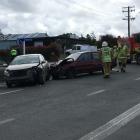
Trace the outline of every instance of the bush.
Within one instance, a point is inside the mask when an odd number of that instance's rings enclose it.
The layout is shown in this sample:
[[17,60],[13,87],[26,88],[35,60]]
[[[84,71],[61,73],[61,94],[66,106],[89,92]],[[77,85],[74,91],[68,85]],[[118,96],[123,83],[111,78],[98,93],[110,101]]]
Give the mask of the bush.
[[[61,51],[61,46],[59,46],[59,45],[55,43],[52,43],[47,46],[39,46],[35,47],[31,46],[26,46],[26,54],[42,54],[45,58],[46,60],[51,61],[58,61],[60,57]],[[0,50],[0,58],[7,62],[8,63],[10,63],[12,59],[11,55],[10,54],[11,49],[6,49],[8,50]],[[14,46],[16,47],[12,47],[10,48],[15,48],[17,50],[18,54],[18,55],[22,55],[23,49],[24,48],[20,47]]]
[[60,46],[55,43],[51,43],[50,45],[46,46],[42,46],[32,47],[30,46],[26,47],[26,53],[29,54],[34,54],[38,53],[42,54],[45,58],[46,60],[51,61],[58,61],[58,60],[60,57],[61,52],[60,51]]

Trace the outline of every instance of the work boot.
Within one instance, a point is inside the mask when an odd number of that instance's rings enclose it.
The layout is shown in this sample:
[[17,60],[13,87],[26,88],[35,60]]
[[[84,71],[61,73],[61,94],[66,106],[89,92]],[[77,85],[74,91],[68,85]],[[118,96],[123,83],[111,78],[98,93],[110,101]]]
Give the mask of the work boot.
[[110,78],[110,75],[104,75],[104,78]]

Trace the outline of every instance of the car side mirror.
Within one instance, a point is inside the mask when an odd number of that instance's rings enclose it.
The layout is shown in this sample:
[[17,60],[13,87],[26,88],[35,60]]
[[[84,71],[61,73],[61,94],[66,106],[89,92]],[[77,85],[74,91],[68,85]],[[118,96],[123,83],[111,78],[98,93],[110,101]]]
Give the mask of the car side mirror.
[[74,60],[73,59],[70,59],[66,62],[72,63],[70,62],[74,62]]
[[74,59],[72,58],[68,59],[67,58],[66,63],[73,63],[74,61]]
[[40,63],[43,64],[47,62],[44,60]]

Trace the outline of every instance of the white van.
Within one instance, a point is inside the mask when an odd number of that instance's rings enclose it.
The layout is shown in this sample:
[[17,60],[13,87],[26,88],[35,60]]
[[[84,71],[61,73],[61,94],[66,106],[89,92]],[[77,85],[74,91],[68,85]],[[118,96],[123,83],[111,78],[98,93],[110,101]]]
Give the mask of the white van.
[[76,45],[73,45],[72,49],[69,49],[65,51],[66,54],[70,54],[78,52],[88,51],[97,52],[97,46],[93,46],[85,44],[84,45],[78,44],[74,44]]

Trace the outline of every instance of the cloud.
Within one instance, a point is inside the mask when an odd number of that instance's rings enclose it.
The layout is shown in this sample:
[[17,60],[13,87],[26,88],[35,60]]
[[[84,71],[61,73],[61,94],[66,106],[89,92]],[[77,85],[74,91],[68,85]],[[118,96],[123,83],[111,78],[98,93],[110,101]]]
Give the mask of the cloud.
[[140,8],[140,1],[134,0],[107,0],[109,1],[104,0],[100,0],[96,1],[90,0],[85,1],[83,0],[68,0],[70,1],[62,0],[53,0],[49,1],[43,0],[37,1],[39,0],[27,0],[29,1],[21,0],[1,0],[0,11],[0,27],[5,34],[10,33],[25,33],[42,32],[46,32],[50,35],[57,35],[69,32],[75,33],[79,35],[83,34],[85,35],[94,31],[96,35],[108,34],[119,35],[127,35],[127,21],[123,21],[122,18],[126,15],[122,11],[122,6],[131,6],[135,5],[136,13],[131,16],[136,16],[136,20],[131,23],[131,29],[132,33],[135,32],[140,32],[139,26],[140,22],[139,14]]
[[16,12],[29,12],[36,11],[34,10],[38,7],[35,5],[38,5],[38,1],[36,0],[27,0],[29,1],[21,0],[1,0],[1,4],[0,7],[3,9]]

